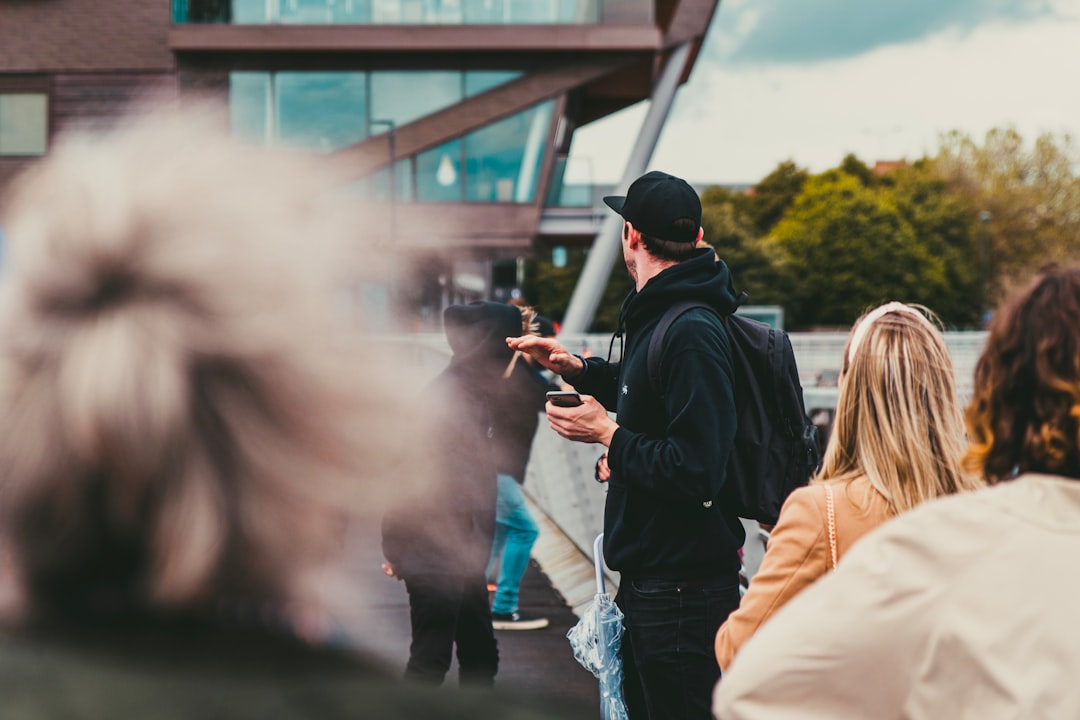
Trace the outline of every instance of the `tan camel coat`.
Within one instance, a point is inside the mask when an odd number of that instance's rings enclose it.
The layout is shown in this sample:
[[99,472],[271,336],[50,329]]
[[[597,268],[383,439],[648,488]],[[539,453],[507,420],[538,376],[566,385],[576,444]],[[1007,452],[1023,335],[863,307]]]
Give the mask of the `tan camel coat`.
[[792,718],[910,718],[915,719],[1080,718],[1080,571],[1080,480],[1031,474],[981,490],[931,501],[894,519],[863,539],[833,571],[781,610],[745,645],[717,687],[713,711],[720,720],[758,718],[785,720]]
[[[826,491],[824,485],[817,484],[794,491],[783,505],[777,524],[772,532],[758,573],[754,575],[737,611],[731,614],[721,627],[715,639],[716,656],[721,669],[727,668],[740,648],[771,615],[833,567],[828,531]],[[834,509],[837,558],[842,557],[858,539],[890,518],[891,514],[884,498],[862,477],[845,485],[833,484]]]

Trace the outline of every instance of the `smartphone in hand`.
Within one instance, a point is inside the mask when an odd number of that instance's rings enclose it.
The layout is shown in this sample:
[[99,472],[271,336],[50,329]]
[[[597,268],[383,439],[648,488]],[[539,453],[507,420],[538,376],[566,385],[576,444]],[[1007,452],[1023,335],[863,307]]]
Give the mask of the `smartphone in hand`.
[[575,391],[550,391],[546,393],[547,400],[558,407],[574,407],[582,405],[581,395]]

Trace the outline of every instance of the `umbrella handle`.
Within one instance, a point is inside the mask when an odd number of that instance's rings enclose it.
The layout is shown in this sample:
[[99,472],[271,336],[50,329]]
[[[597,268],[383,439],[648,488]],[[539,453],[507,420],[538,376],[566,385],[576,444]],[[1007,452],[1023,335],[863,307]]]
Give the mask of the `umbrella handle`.
[[604,565],[602,546],[604,533],[600,533],[595,539],[593,545],[593,551],[595,570],[596,585],[598,594],[602,594],[606,592],[605,588]]

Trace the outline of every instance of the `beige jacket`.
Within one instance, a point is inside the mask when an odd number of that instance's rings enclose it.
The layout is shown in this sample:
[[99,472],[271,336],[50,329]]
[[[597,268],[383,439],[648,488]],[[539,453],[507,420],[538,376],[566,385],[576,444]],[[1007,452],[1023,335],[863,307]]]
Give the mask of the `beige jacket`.
[[933,501],[898,517],[861,541],[838,567],[778,613],[746,644],[716,689],[713,712],[721,720],[747,718],[914,718],[919,719],[1080,718],[1080,571],[1080,481],[1043,475],[1026,475],[998,486]]
[[[727,668],[740,648],[771,615],[832,568],[832,563],[827,518],[826,490],[823,485],[817,484],[795,490],[784,503],[777,523],[770,537],[764,558],[737,610],[728,617],[715,638],[716,656],[721,669]],[[844,485],[833,484],[837,558],[842,557],[859,538],[892,517],[885,500],[863,477]]]

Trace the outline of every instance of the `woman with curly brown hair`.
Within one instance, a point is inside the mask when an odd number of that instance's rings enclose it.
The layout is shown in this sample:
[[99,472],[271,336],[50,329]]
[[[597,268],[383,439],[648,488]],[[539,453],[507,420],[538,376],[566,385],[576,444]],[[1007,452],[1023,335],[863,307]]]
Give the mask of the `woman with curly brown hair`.
[[996,314],[975,372],[974,394],[966,414],[970,444],[963,463],[992,487],[928,503],[888,523],[861,541],[837,569],[785,608],[748,643],[716,690],[714,709],[717,718],[1015,717],[1080,718],[1080,696],[1074,682],[1080,671],[1080,625],[1074,619],[1080,579],[1073,566],[1080,553],[1080,270],[1048,269]]

